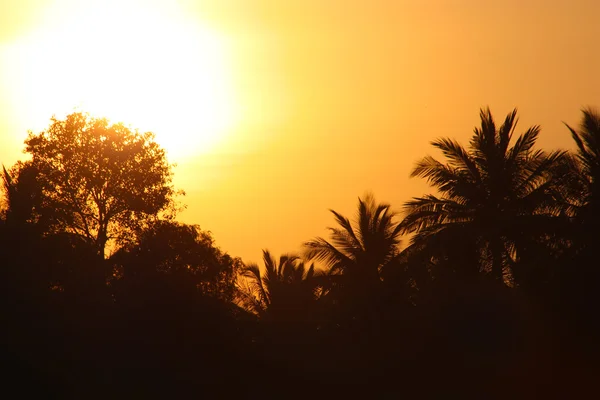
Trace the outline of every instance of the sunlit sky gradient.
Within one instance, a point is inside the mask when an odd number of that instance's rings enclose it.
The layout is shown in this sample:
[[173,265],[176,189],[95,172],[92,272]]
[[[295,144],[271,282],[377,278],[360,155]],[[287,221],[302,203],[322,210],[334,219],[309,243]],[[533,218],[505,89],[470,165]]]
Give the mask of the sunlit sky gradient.
[[[154,132],[177,164],[176,184],[187,192],[182,220],[212,231],[221,248],[248,261],[259,261],[262,247],[277,253],[298,250],[301,242],[325,233],[332,220],[327,208],[353,215],[357,197],[369,189],[399,210],[404,201],[428,191],[426,183],[408,177],[414,162],[432,151],[428,142],[444,135],[466,142],[478,120],[479,108],[489,105],[499,121],[514,107],[519,107],[519,132],[536,123],[542,126],[541,146],[571,148],[571,140],[562,121],[577,125],[583,105],[600,106],[600,2],[593,0],[413,1],[302,0],[294,1],[240,0],[197,1],[153,0],[91,1],[79,0],[4,0],[0,2],[0,161],[9,166],[20,157],[28,128],[37,131],[47,126],[50,116],[95,103],[108,116]],[[111,102],[111,80],[93,80],[99,64],[122,84]],[[63,73],[65,56],[69,61],[69,74]],[[90,93],[98,93],[103,100],[96,101]],[[88,20],[77,26],[77,16]],[[67,82],[71,75],[79,82]]]

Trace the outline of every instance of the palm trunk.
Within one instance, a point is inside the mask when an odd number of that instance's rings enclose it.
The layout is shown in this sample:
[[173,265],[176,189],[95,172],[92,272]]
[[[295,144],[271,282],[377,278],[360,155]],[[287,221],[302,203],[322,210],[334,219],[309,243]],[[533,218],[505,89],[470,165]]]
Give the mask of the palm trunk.
[[495,278],[501,282],[503,282],[503,264],[502,260],[503,246],[501,240],[495,237],[490,243],[492,259],[492,273]]

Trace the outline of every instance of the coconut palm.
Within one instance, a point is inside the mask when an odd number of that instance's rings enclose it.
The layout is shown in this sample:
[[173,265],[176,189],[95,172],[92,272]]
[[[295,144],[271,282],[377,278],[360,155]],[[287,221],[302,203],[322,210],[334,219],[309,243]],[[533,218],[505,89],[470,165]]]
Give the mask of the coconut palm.
[[276,320],[295,318],[305,318],[311,306],[318,297],[317,282],[314,278],[320,275],[320,271],[315,271],[313,263],[307,268],[305,264],[298,256],[286,254],[280,256],[279,261],[275,260],[268,250],[263,250],[263,259],[265,268],[263,274],[257,264],[250,264],[242,268],[241,275],[247,279],[246,283],[241,283],[240,291],[241,303],[247,308],[264,318]]
[[598,247],[600,240],[600,112],[589,107],[582,109],[582,117],[578,131],[565,123],[576,145],[576,149],[572,158],[570,179],[565,186],[568,196],[569,214],[572,218],[570,237],[572,245],[560,260],[559,268],[554,283],[553,297],[564,304],[569,312],[569,317],[596,329],[600,325],[595,317],[600,303],[597,284],[600,279],[600,271],[598,267]]
[[592,234],[597,236],[600,225],[600,114],[592,108],[586,108],[582,110],[583,116],[580,126],[579,132],[566,124],[577,146],[577,151],[575,157],[578,162],[574,166],[576,175],[574,180],[575,184],[571,188],[575,190],[571,197],[571,203],[576,220],[584,225],[583,230],[587,235]]
[[406,216],[402,223],[402,232],[414,234],[410,244],[438,257],[465,248],[465,254],[478,253],[475,258],[477,267],[502,280],[511,277],[511,266],[525,254],[528,248],[538,248],[533,245],[549,238],[556,222],[555,216],[561,213],[562,198],[557,171],[567,154],[561,151],[545,152],[533,148],[541,130],[538,125],[530,127],[511,144],[517,121],[517,109],[509,113],[498,130],[489,108],[480,110],[481,126],[476,129],[467,149],[453,139],[444,138],[433,141],[432,145],[441,151],[448,161],[443,163],[430,156],[419,161],[410,176],[425,178],[440,194],[414,198],[405,204]]
[[397,258],[399,254],[400,232],[399,223],[395,221],[396,214],[390,208],[389,204],[378,204],[371,194],[367,194],[363,199],[359,198],[357,217],[354,226],[349,219],[334,210],[330,210],[339,226],[327,228],[331,231],[331,241],[318,237],[304,244],[306,249],[305,255],[307,259],[322,261],[329,267],[332,273],[337,273],[369,280],[379,281],[381,271]]

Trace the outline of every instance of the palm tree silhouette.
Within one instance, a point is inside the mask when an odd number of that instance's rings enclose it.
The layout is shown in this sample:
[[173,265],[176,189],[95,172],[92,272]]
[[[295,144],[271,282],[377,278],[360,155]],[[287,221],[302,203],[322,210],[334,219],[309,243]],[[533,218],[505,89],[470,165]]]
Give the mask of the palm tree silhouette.
[[354,224],[347,218],[335,211],[330,209],[339,227],[330,227],[331,241],[318,237],[305,243],[305,255],[306,259],[324,262],[328,268],[328,274],[324,277],[325,297],[331,304],[343,304],[350,306],[349,311],[355,316],[359,309],[370,310],[369,306],[382,292],[382,275],[399,266],[400,225],[395,220],[396,215],[390,208],[389,204],[377,203],[371,194],[366,194],[363,199],[359,198],[356,220]]
[[413,199],[405,204],[406,216],[402,223],[403,233],[414,233],[410,247],[418,247],[438,258],[446,250],[455,252],[464,249],[464,254],[476,254],[475,263],[481,270],[491,272],[498,280],[512,279],[511,268],[529,248],[539,248],[530,244],[546,239],[554,221],[553,217],[561,211],[561,193],[559,181],[553,178],[566,153],[562,151],[545,152],[533,148],[540,132],[539,126],[533,126],[519,136],[511,148],[510,144],[517,122],[517,109],[509,113],[501,126],[497,129],[489,108],[480,110],[481,126],[476,129],[467,149],[452,139],[444,138],[433,141],[432,145],[441,151],[448,161],[444,164],[429,156],[419,161],[412,172],[411,177],[423,177],[440,192],[442,196],[428,195]]
[[600,114],[595,110],[589,107],[582,110],[583,114],[579,132],[565,124],[570,131],[577,146],[577,151],[575,157],[578,162],[573,164],[575,174],[574,185],[570,187],[573,191],[570,197],[570,203],[575,219],[581,227],[582,238],[588,246],[598,241],[600,221]]
[[331,232],[331,241],[318,237],[305,243],[306,250],[305,255],[307,259],[326,262],[332,273],[339,273],[378,281],[382,270],[399,256],[400,232],[400,224],[394,221],[396,214],[390,210],[390,204],[377,204],[372,194],[367,194],[363,199],[359,198],[357,218],[355,226],[345,217],[334,210],[330,210],[341,229],[332,227],[328,228]]
[[249,264],[242,268],[241,275],[249,280],[240,284],[240,300],[243,305],[263,318],[274,320],[291,319],[304,319],[308,317],[308,312],[311,306],[318,297],[317,282],[314,278],[320,275],[320,271],[315,271],[314,264],[307,268],[305,264],[298,256],[287,254],[281,255],[278,262],[267,250],[263,250],[263,259],[265,267],[263,274],[257,264]]

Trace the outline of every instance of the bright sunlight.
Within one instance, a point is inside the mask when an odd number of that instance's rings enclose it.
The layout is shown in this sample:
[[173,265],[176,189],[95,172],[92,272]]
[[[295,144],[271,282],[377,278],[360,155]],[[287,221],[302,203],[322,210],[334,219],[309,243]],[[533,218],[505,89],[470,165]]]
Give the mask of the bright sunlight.
[[51,115],[63,116],[76,109],[107,117],[113,122],[122,121],[144,131],[149,130],[156,133],[158,142],[168,150],[169,158],[174,159],[206,153],[222,142],[236,122],[237,112],[226,42],[218,32],[191,20],[174,1],[123,0],[93,1],[62,0],[54,3],[44,14],[44,22],[30,35],[11,46],[14,64],[9,88],[17,100],[19,117],[34,122],[35,129],[45,128]]

